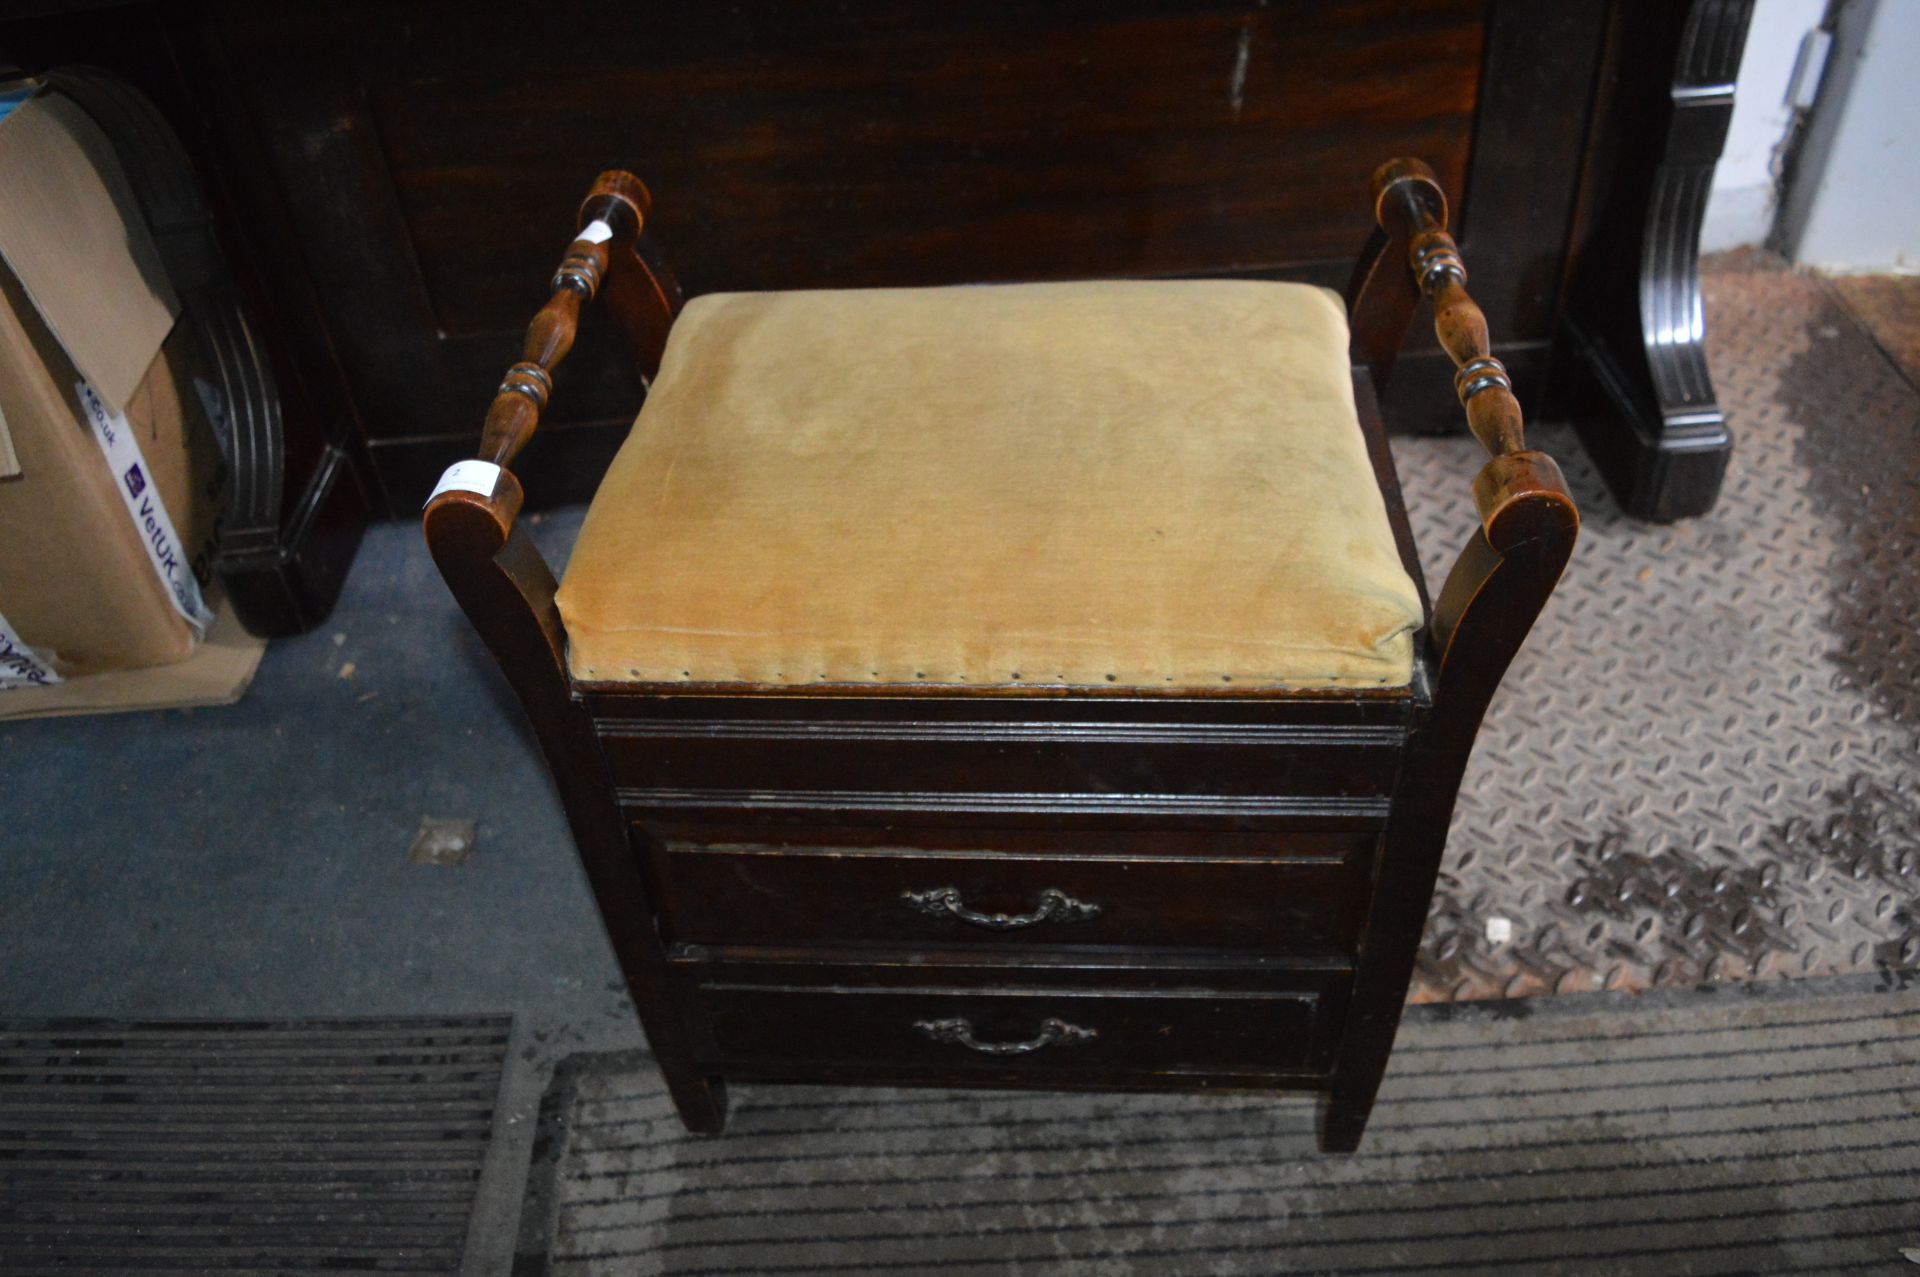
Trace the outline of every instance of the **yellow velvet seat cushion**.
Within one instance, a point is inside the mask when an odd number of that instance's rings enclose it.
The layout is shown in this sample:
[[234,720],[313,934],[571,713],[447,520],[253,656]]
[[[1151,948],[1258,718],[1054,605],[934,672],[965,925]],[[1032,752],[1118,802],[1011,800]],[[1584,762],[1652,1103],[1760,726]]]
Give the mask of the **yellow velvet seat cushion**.
[[694,299],[675,323],[651,395],[589,509],[558,595],[574,678],[592,682],[740,682],[792,688],[846,683],[1195,688],[1398,686],[1408,683],[1420,601],[1397,553],[1352,400],[1345,312],[1331,292],[1303,285],[1239,281],[1167,281],[725,294]]

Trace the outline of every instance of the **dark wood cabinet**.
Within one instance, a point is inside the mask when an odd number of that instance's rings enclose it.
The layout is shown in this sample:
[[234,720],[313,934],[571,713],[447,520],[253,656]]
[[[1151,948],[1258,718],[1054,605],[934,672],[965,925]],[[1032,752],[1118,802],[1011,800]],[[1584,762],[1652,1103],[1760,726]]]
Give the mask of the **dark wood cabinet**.
[[[689,292],[1109,276],[1240,275],[1345,282],[1352,207],[1379,155],[1421,154],[1457,196],[1457,225],[1503,358],[1530,410],[1574,416],[1631,510],[1665,518],[1710,506],[1727,448],[1693,330],[1649,318],[1698,304],[1691,252],[1751,0],[1646,5],[1632,0],[1368,0],[1263,6],[1169,0],[1073,0],[1004,4],[877,0],[845,5],[577,3],[543,8],[442,2],[264,5],[245,0],[167,1],[13,22],[13,59],[85,59],[71,45],[90,31],[116,71],[153,82],[156,58],[176,64],[165,108],[194,118],[203,161],[231,196],[221,238],[258,269],[262,304],[315,413],[348,427],[388,514],[414,511],[445,465],[466,453],[495,375],[515,346],[573,191],[611,165],[642,173],[661,200],[654,224]],[[620,343],[589,327],[527,475],[533,504],[585,499],[628,426],[642,388]],[[1449,429],[1446,359],[1423,333],[1408,351],[1385,411],[1397,429]]]
[[[565,194],[613,163],[640,172],[662,200],[653,225],[690,295],[722,290],[932,284],[1117,275],[1268,274],[1342,283],[1351,257],[1351,209],[1377,155],[1419,152],[1456,188],[1465,180],[1488,30],[1480,0],[1435,0],[1253,10],[1221,5],[1114,3],[955,5],[896,0],[839,7],[763,2],[729,6],[583,5],[571,23],[528,23],[524,12],[449,5],[338,4],[298,12],[244,3],[211,7],[240,90],[259,119],[358,399],[369,405],[367,441],[394,508],[412,508],[463,446],[550,255],[551,227],[570,217]],[[543,428],[541,474],[560,486],[529,498],[584,497],[629,424],[640,390],[621,346],[588,330],[570,363],[567,407]],[[1579,120],[1566,124],[1569,181]],[[577,449],[556,466],[546,451]]]

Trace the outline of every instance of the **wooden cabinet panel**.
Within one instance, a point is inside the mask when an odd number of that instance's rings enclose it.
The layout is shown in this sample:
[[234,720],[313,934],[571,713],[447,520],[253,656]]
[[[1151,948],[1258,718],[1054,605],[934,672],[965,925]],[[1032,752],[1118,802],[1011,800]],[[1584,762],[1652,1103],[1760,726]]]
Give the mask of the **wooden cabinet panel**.
[[376,87],[369,100],[436,316],[449,336],[495,331],[523,321],[526,288],[554,254],[551,225],[565,226],[575,177],[621,159],[655,188],[656,225],[690,291],[938,284],[992,280],[1261,270],[1322,260],[1346,269],[1365,230],[1364,185],[1379,156],[1417,149],[1459,190],[1479,81],[1482,5],[1471,0],[1376,1],[1330,6],[1066,4],[1001,5],[988,23],[969,5],[706,6],[663,16],[629,4],[592,23],[594,42],[541,41],[522,29],[496,47],[517,62]]
[[[445,464],[463,456],[571,224],[575,192],[608,165],[640,172],[657,194],[654,228],[690,291],[1086,277],[1245,274],[1341,284],[1367,227],[1366,175],[1384,157],[1420,154],[1448,188],[1479,299],[1524,407],[1537,409],[1550,346],[1568,367],[1589,357],[1606,298],[1571,296],[1570,279],[1665,280],[1639,233],[1655,168],[1706,164],[1710,155],[1662,155],[1668,115],[1723,110],[1731,94],[1686,48],[1736,55],[1750,0],[1658,5],[1605,0],[1344,0],[1330,4],[1258,5],[1211,0],[867,0],[826,6],[755,0],[704,6],[585,0],[563,14],[438,0],[275,7],[242,0],[152,0],[208,72],[227,153],[250,204],[271,205],[282,294],[340,365],[390,512],[412,512]],[[531,504],[588,498],[643,396],[620,342],[593,316],[521,470]],[[1457,429],[1450,364],[1418,326],[1385,408],[1396,428]],[[1601,452],[1653,391],[1630,349],[1589,435]],[[1613,471],[1653,492],[1632,508],[1662,510],[1663,467],[1630,441]],[[1709,502],[1722,447],[1707,450],[1691,503]],[[1561,370],[1561,400],[1596,399]],[[1644,340],[1629,306],[1616,346]]]
[[[463,453],[570,228],[576,193],[595,171],[618,164],[642,174],[657,195],[654,226],[688,291],[1227,273],[1279,274],[1339,285],[1367,229],[1366,178],[1384,156],[1422,153],[1454,190],[1465,189],[1487,28],[1482,0],[1353,0],[1330,7],[1088,1],[983,6],[899,0],[845,6],[582,4],[565,23],[533,21],[527,11],[445,3],[396,6],[359,1],[300,9],[222,1],[211,13],[289,205],[392,505],[413,508],[442,463]],[[550,460],[568,469],[565,481],[532,497],[585,496],[638,405],[642,391],[605,324],[589,322],[522,472],[538,482]],[[559,437],[590,430],[594,444]]]

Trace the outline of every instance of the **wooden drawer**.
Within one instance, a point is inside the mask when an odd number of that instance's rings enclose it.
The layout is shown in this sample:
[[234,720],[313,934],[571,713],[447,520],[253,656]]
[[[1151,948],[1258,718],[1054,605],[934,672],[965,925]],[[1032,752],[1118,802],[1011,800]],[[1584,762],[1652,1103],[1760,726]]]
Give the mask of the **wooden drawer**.
[[1074,815],[1102,806],[1218,816],[1286,815],[1294,804],[1307,811],[1381,818],[1405,741],[1399,725],[1333,722],[1223,723],[1039,721],[901,722],[838,719],[664,718],[597,718],[595,726],[624,804],[634,811],[710,807],[750,810],[875,808],[903,812],[960,808]]
[[1350,979],[1347,971],[1160,971],[1144,982],[1110,983],[1110,973],[1082,970],[1041,982],[1031,968],[1017,972],[1017,984],[939,982],[981,976],[980,971],[928,970],[910,972],[914,984],[789,983],[776,968],[716,978],[704,987],[715,1064],[784,1076],[883,1076],[916,1080],[1137,1079],[1161,1075],[1301,1076],[1325,1068]]
[[879,944],[919,948],[990,945],[1178,947],[1351,955],[1362,923],[1374,838],[1367,834],[1290,835],[1283,855],[1212,855],[1073,852],[1053,855],[976,849],[941,850],[895,847],[808,847],[667,841],[663,856],[669,938],[674,942],[719,945]]

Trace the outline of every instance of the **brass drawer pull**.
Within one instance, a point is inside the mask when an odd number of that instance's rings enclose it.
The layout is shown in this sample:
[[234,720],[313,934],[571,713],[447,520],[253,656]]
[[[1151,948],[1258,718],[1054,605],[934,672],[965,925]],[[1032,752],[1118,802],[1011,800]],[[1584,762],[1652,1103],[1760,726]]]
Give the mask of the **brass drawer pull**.
[[1073,1025],[1057,1018],[1049,1018],[1043,1021],[1038,1035],[1025,1041],[1005,1042],[984,1042],[975,1038],[971,1023],[964,1019],[916,1020],[914,1028],[932,1041],[956,1044],[974,1052],[991,1055],[1017,1055],[1031,1053],[1052,1045],[1072,1045],[1085,1043],[1097,1037],[1097,1030]]
[[1067,922],[1088,920],[1096,917],[1102,912],[1099,905],[1074,899],[1058,889],[1048,888],[1041,892],[1037,907],[1030,913],[1019,915],[981,913],[965,907],[958,888],[943,887],[922,891],[905,891],[902,896],[911,908],[933,917],[951,916],[971,925],[993,930],[1012,930],[1031,926],[1050,920]]

